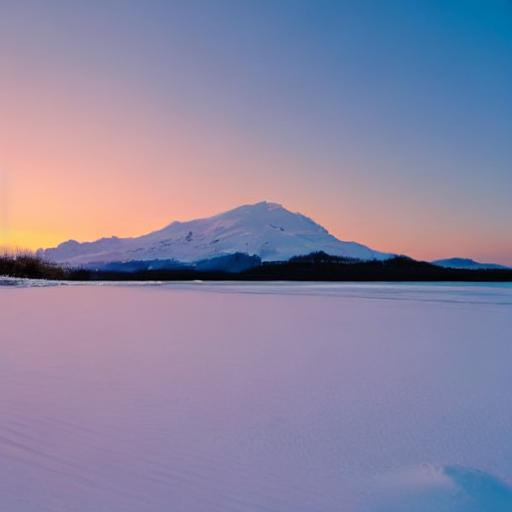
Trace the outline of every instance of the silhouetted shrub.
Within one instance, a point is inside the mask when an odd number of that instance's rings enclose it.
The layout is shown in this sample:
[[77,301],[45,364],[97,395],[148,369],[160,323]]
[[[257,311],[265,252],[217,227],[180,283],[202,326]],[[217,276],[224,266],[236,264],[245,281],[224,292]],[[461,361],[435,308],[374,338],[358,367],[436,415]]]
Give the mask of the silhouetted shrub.
[[0,275],[19,278],[44,279],[65,279],[68,273],[62,268],[54,264],[47,262],[36,256],[28,252],[21,252],[17,252],[5,253],[0,256]]

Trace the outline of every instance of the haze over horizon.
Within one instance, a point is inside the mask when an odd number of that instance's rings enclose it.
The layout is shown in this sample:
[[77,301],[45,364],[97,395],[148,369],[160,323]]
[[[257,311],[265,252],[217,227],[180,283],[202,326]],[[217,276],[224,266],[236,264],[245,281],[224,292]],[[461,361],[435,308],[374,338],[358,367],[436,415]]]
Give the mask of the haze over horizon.
[[418,5],[409,2],[280,0],[275,2],[223,1],[74,1],[0,0],[0,218],[0,245],[35,248],[53,246],[67,239],[92,240],[105,236],[137,236],[164,226],[173,221],[205,217],[242,205],[267,199],[309,216],[341,240],[354,240],[380,250],[427,260],[455,256],[512,265],[512,3],[507,0],[435,0]]

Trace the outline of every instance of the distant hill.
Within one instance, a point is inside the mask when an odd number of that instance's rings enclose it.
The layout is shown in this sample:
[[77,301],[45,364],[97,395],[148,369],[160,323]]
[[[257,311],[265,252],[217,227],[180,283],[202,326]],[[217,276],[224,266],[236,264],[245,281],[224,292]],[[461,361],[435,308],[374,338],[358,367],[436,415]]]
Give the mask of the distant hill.
[[183,263],[168,259],[146,260],[136,260],[125,262],[113,262],[101,264],[94,264],[86,265],[85,269],[92,271],[107,272],[117,272],[130,273],[158,271],[186,271],[209,272],[217,272],[238,273],[261,264],[261,259],[256,256],[252,256],[242,253],[236,253],[216,257],[191,263]]
[[455,258],[441,259],[432,261],[433,264],[446,268],[478,270],[479,269],[509,269],[509,267],[493,263],[484,263],[480,262],[467,258],[453,257]]

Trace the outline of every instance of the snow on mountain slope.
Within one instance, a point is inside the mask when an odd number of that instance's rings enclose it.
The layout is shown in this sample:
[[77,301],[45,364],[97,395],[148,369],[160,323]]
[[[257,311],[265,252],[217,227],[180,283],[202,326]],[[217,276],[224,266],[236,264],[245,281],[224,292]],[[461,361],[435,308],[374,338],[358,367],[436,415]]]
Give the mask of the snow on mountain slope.
[[251,205],[245,205],[211,217],[184,222],[174,222],[162,229],[137,238],[103,238],[94,242],[80,243],[72,240],[62,243],[57,247],[38,251],[39,255],[52,261],[73,265],[82,265],[118,261],[169,259],[187,263],[238,252],[259,256],[263,261],[280,261],[317,251],[323,251],[329,254],[367,260],[372,259],[387,259],[390,255],[376,251],[358,243],[341,241],[329,234],[327,230],[309,218],[299,213],[292,213],[277,203],[261,202]]

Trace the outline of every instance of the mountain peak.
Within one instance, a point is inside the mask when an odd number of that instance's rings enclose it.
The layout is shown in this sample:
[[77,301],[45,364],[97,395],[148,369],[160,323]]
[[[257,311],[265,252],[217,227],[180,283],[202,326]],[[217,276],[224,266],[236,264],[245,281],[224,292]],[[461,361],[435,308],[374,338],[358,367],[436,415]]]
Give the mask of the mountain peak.
[[92,242],[71,245],[64,243],[57,247],[39,251],[42,256],[53,261],[77,266],[101,263],[149,260],[172,260],[187,263],[238,253],[257,256],[264,261],[283,261],[295,256],[299,256],[321,251],[334,256],[341,256],[365,260],[386,258],[390,255],[375,251],[363,245],[339,240],[333,236],[324,228],[311,219],[299,213],[293,213],[278,203],[265,201],[240,206],[211,217],[182,222],[174,222],[162,229],[137,238],[105,238]]
[[284,209],[284,208],[281,204],[264,200],[259,202],[252,205],[247,205],[250,207],[264,208],[271,211],[271,210],[280,209]]
[[229,213],[242,211],[257,212],[270,212],[280,210],[288,211],[280,204],[275,202],[263,201],[259,201],[259,202],[247,204],[242,205],[226,211],[219,215],[229,214]]

